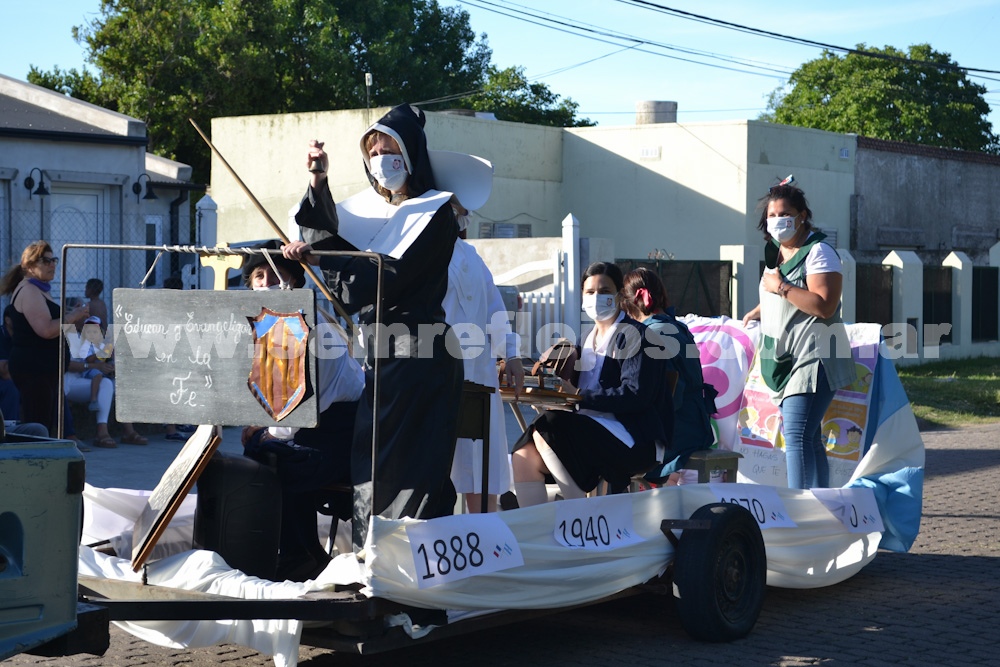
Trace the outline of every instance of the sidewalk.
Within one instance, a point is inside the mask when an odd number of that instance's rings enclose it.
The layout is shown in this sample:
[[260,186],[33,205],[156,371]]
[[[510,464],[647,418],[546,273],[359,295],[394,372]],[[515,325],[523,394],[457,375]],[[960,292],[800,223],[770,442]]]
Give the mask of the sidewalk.
[[[152,490],[185,444],[184,441],[167,440],[163,433],[146,435],[150,443],[145,446],[121,444],[115,449],[106,449],[89,446],[91,450],[84,453],[86,465],[86,483],[102,488],[124,488],[142,490]],[[235,454],[243,454],[240,439],[241,428],[229,427],[224,429],[219,451]]]
[[[152,490],[183,446],[185,442],[167,440],[163,432],[149,434],[143,429],[150,444],[143,446],[121,444],[115,449],[104,449],[91,446],[85,442],[91,451],[85,452],[87,483],[100,488],[125,488],[141,490]],[[241,427],[228,427],[223,429],[223,439],[218,451],[239,455],[243,451],[240,439]],[[510,410],[505,408],[508,442],[513,443],[520,433],[520,429]],[[524,414],[526,420],[530,421],[535,413],[525,407]]]

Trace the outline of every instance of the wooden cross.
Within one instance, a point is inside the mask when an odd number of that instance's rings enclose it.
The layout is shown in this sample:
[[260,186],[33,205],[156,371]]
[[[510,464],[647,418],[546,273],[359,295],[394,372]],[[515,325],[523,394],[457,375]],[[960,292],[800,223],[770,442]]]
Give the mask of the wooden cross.
[[[226,290],[228,283],[228,271],[242,268],[244,255],[200,255],[201,265],[213,269],[214,281],[213,290]],[[228,244],[221,244],[216,247],[228,247]]]

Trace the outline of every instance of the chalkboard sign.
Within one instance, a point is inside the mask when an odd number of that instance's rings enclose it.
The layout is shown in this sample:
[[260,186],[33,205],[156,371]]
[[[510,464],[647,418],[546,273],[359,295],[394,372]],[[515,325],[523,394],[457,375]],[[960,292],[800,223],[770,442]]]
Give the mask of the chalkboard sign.
[[277,422],[247,385],[257,352],[250,320],[269,310],[279,314],[301,314],[309,331],[309,350],[315,349],[315,309],[315,295],[312,290],[228,291],[202,290],[152,290],[119,288],[114,290],[113,330],[116,377],[116,417],[120,422],[240,425],[315,427],[318,422],[315,357],[300,347],[287,366],[304,363],[305,382],[301,402]]

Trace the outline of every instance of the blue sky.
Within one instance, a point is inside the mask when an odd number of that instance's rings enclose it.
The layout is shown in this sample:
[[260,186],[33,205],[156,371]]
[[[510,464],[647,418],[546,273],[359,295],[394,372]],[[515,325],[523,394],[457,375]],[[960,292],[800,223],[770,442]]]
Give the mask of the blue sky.
[[[754,118],[766,108],[767,95],[786,80],[789,71],[820,54],[820,49],[738,32],[637,7],[628,1],[612,0],[438,0],[442,5],[464,7],[476,33],[487,33],[497,67],[524,66],[529,77],[546,83],[555,92],[579,103],[579,113],[603,125],[632,124],[637,100],[671,100],[679,103],[679,121],[697,121]],[[950,53],[961,66],[999,70],[1000,3],[995,0],[904,0],[816,2],[761,2],[757,0],[653,0],[658,4],[760,29],[845,47],[863,42],[875,46],[891,45],[903,49],[912,44],[928,42],[937,50]],[[0,0],[0,73],[23,79],[32,63],[42,69],[82,67],[86,52],[72,40],[72,28],[96,14],[99,0],[48,0],[36,3]],[[647,46],[632,47],[628,39],[597,41],[502,14],[512,14],[545,24],[529,14],[544,15],[556,21],[571,21],[690,52]],[[988,74],[991,79],[973,78],[988,89],[987,100],[997,111],[989,115],[996,132],[1000,132],[1000,74]],[[682,58],[755,72],[746,74],[676,59]]]

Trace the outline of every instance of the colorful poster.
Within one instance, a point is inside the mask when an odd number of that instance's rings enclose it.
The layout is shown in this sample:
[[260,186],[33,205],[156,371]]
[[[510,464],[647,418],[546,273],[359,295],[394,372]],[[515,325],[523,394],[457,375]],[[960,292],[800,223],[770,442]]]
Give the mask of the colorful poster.
[[702,365],[704,381],[714,386],[718,394],[715,400],[717,411],[712,417],[718,448],[733,450],[738,438],[737,416],[742,405],[745,380],[754,360],[758,328],[745,329],[740,321],[724,317],[711,318],[692,315],[688,315],[678,319],[687,325],[695,340]]
[[[876,364],[879,338],[879,326],[874,324],[847,325],[857,377],[854,383],[838,391],[824,418],[822,429],[830,465],[830,486],[839,487],[849,480],[861,456],[871,397],[871,386]],[[743,394],[743,401],[738,417],[739,436],[734,449],[745,456],[740,466],[740,477],[757,483],[783,486],[787,484],[780,411],[770,398],[770,393],[760,375],[759,363],[756,359],[750,371]]]

